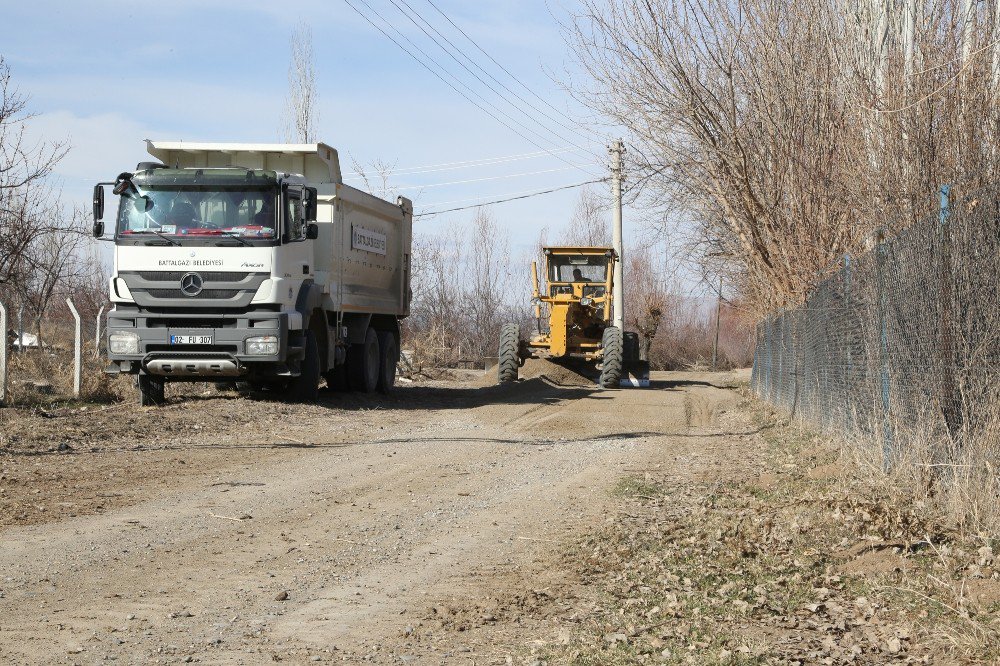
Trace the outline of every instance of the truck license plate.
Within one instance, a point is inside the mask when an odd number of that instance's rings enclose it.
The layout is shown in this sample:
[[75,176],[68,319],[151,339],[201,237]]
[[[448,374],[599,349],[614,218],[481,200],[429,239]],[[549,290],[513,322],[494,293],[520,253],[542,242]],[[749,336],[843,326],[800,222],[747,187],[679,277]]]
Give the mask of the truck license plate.
[[173,345],[209,345],[213,344],[213,335],[170,335],[170,343]]

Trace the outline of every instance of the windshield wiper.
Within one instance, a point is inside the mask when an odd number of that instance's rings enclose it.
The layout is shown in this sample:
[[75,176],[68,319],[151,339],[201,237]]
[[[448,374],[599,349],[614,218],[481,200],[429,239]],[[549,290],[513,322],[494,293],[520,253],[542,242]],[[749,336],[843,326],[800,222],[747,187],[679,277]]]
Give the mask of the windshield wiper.
[[152,233],[165,240],[170,244],[178,246],[181,246],[182,244],[176,240],[171,238],[160,232],[150,229],[146,229],[144,230],[131,232],[134,233]]
[[[239,241],[243,245],[252,247],[254,245],[248,241],[238,234],[240,232],[229,232],[223,231],[222,234],[231,239]],[[216,246],[221,246],[223,243],[216,243]]]

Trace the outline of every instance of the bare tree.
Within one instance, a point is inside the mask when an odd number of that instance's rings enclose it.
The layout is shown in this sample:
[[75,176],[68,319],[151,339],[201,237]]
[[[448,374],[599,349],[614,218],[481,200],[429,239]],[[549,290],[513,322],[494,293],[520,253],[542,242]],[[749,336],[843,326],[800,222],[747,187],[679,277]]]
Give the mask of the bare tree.
[[476,209],[469,252],[465,259],[470,278],[465,297],[471,316],[470,328],[474,336],[469,342],[478,356],[494,356],[499,345],[499,336],[502,325],[512,319],[512,277],[509,263],[511,253],[509,239],[504,235],[490,209],[484,207]]
[[313,37],[311,27],[303,21],[293,30],[291,38],[291,60],[288,72],[288,85],[283,132],[284,141],[288,143],[312,143],[318,140],[317,126],[319,117],[317,108],[318,94],[316,82],[313,47]]
[[44,181],[67,151],[63,143],[43,143],[29,144],[25,136],[26,126],[32,116],[26,110],[26,99],[19,94],[12,81],[10,69],[0,55],[0,285],[11,282],[23,268],[24,254],[34,238],[50,229],[53,196]]
[[625,288],[626,314],[626,326],[639,335],[640,359],[649,360],[650,350],[669,306],[670,295],[664,280],[664,270],[654,262],[653,255],[648,246],[628,248],[625,274],[627,278],[625,285],[615,285],[616,289]]
[[750,0],[585,0],[567,35],[590,81],[573,89],[580,99],[608,120],[629,130],[632,195],[648,206],[686,219],[688,253],[736,287],[748,308],[759,314],[799,301],[825,271],[891,219],[900,227],[931,213],[939,185],[960,182],[973,189],[996,172],[995,136],[1000,136],[989,50],[997,36],[992,18],[958,3],[844,3],[837,0],[803,0],[793,3]]
[[41,351],[42,326],[54,297],[72,295],[89,283],[95,271],[93,256],[87,253],[90,243],[88,216],[82,208],[75,209],[70,216],[66,216],[61,208],[56,208],[53,228],[46,233],[35,236],[28,245],[22,257],[24,269],[22,280],[16,288],[24,304],[28,307],[33,319]]
[[351,167],[362,182],[362,189],[377,197],[392,201],[396,200],[398,194],[397,190],[390,185],[390,178],[396,167],[395,163],[388,163],[380,158],[376,159],[368,165],[363,164],[351,155]]
[[585,188],[580,191],[569,226],[565,235],[565,242],[570,245],[585,246],[611,246],[611,228],[610,209],[607,203],[597,194],[589,188]]

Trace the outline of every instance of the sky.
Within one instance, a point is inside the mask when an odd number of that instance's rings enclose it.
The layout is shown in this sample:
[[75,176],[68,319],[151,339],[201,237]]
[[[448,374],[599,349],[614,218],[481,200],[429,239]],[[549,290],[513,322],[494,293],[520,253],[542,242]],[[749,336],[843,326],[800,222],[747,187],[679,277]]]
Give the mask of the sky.
[[[72,148],[54,174],[67,200],[87,204],[91,186],[148,159],[143,140],[271,142],[280,141],[293,31],[304,21],[312,30],[317,89],[320,140],[337,148],[349,185],[353,162],[369,167],[375,160],[396,166],[390,185],[414,200],[417,212],[460,206],[607,176],[607,146],[614,132],[574,124],[590,115],[565,92],[561,83],[580,74],[562,37],[559,24],[570,20],[576,0],[307,0],[289,3],[226,0],[143,3],[97,0],[85,3],[38,0],[28,3],[7,3],[0,27],[0,52],[34,115],[28,128],[34,140],[67,141]],[[579,190],[572,189],[492,207],[493,214],[509,231],[515,252],[533,247],[541,228],[560,229],[569,221]],[[502,94],[494,94],[429,39],[402,11],[410,7],[477,63],[523,99],[517,99],[466,60],[457,57]],[[421,48],[445,69],[438,73],[461,89],[454,77],[470,86],[481,110],[420,65],[350,7],[351,3],[417,55]],[[417,219],[417,231],[461,233],[474,210]],[[642,231],[626,209],[626,239],[637,243]],[[508,75],[459,32],[459,28],[513,76]],[[510,157],[490,164],[454,164]],[[608,184],[593,185],[605,194]]]

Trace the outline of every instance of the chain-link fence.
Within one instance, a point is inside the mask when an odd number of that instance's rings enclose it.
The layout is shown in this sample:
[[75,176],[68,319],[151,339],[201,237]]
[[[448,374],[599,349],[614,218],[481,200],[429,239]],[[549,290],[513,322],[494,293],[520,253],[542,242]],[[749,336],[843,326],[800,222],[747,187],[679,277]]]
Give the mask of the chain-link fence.
[[988,429],[995,435],[1000,351],[1000,216],[997,189],[958,196],[942,188],[940,215],[913,225],[892,239],[879,239],[873,249],[860,257],[845,256],[836,273],[820,283],[802,306],[771,315],[757,327],[752,387],[757,396],[830,434],[868,437],[881,444],[886,467],[917,442],[926,444],[932,464],[948,465],[959,448]]

